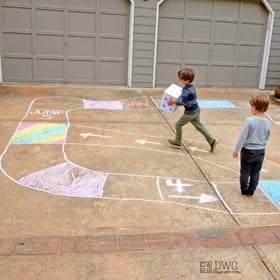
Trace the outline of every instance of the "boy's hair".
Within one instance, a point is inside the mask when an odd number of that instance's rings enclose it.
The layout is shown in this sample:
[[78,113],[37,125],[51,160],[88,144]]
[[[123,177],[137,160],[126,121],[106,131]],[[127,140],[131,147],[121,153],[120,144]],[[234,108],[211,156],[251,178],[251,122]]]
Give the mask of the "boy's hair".
[[266,112],[268,108],[270,101],[269,97],[268,95],[263,93],[258,93],[260,94],[254,94],[251,98],[249,102],[251,106],[255,106],[255,109],[260,112]]
[[177,74],[178,74],[178,78],[185,81],[189,80],[191,84],[192,81],[193,83],[193,81],[195,77],[195,73],[193,69],[185,68],[183,68],[179,70]]

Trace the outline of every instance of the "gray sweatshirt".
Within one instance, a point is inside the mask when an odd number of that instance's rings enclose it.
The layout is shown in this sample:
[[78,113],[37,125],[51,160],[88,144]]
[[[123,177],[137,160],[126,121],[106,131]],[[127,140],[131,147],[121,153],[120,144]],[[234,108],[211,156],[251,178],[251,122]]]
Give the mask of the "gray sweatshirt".
[[234,152],[239,153],[239,152],[242,148],[259,150],[261,149],[265,149],[266,145],[267,142],[270,135],[271,124],[270,121],[265,118],[255,117],[257,116],[251,116],[246,119],[244,123],[238,140],[235,147]]

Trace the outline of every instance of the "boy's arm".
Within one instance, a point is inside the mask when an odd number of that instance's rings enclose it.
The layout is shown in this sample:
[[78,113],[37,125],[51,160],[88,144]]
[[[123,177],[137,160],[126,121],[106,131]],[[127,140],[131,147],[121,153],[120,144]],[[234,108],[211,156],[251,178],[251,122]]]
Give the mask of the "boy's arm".
[[175,100],[175,104],[179,106],[187,106],[188,100],[188,96],[189,92],[188,89],[184,88],[183,87],[181,95],[176,99],[178,100]]
[[248,134],[249,130],[249,125],[247,119],[244,123],[244,124],[239,137],[234,149],[234,154],[237,154],[237,156],[239,152],[244,145],[247,139]]

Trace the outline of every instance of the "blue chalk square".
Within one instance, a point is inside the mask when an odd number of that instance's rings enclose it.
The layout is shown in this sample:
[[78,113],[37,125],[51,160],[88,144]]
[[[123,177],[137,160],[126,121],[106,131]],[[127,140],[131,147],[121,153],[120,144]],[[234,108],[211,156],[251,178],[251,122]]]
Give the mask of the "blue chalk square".
[[271,201],[275,203],[275,205],[279,206],[280,208],[280,180],[273,180],[269,181],[264,181],[260,182],[260,186],[259,186],[270,199]]
[[199,106],[202,108],[236,108],[236,106],[231,102],[227,100],[198,100]]

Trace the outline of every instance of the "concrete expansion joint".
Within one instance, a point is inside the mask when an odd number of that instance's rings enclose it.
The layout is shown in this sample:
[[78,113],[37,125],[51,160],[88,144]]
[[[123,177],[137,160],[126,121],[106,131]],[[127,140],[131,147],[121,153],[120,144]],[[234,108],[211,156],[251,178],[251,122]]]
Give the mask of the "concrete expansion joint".
[[253,246],[269,244],[280,244],[280,226],[270,227],[236,228],[232,229],[195,230],[183,232],[171,232],[128,234],[94,235],[76,236],[65,236],[25,237],[0,239],[0,256],[19,255],[51,255],[72,254],[109,253],[131,251],[162,250],[190,249],[201,248],[223,248],[243,246]]

